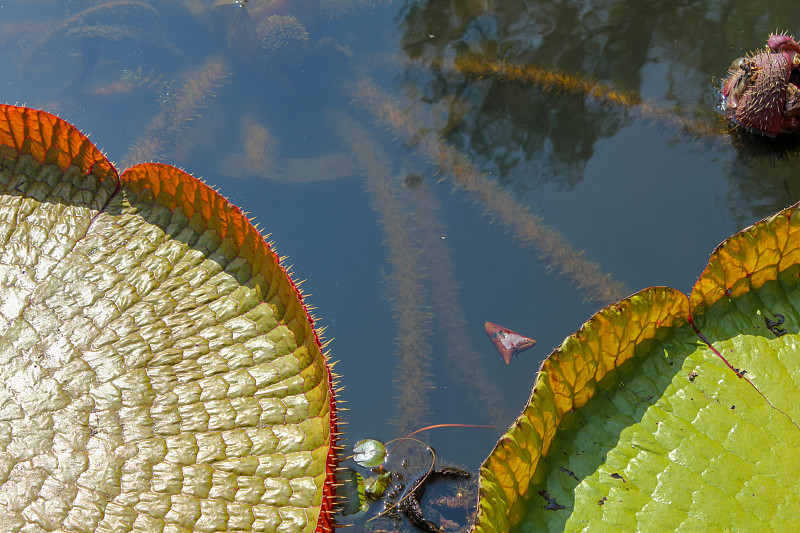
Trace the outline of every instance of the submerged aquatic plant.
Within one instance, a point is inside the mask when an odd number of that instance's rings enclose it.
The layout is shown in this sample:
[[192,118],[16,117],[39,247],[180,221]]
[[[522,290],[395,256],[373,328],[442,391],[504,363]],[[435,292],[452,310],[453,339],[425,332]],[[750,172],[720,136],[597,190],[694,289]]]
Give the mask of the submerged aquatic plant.
[[309,35],[302,23],[296,17],[289,15],[272,15],[265,18],[257,25],[256,30],[261,46],[268,54],[273,55],[284,52],[301,50],[308,43]]
[[606,302],[621,298],[627,291],[623,284],[602,273],[600,266],[587,260],[581,252],[575,250],[558,231],[544,224],[540,217],[532,213],[506,192],[494,181],[488,179],[463,155],[433,132],[426,132],[420,140],[414,138],[422,129],[411,113],[401,110],[398,104],[370,79],[362,78],[352,89],[354,100],[369,111],[379,123],[388,127],[401,139],[418,145],[418,150],[447,178],[459,187],[473,194],[475,201],[480,203],[489,217],[497,220],[511,231],[520,242],[537,250],[553,271],[566,277],[585,295],[585,299]]
[[188,129],[191,122],[213,97],[215,92],[230,76],[230,70],[225,60],[218,56],[209,56],[200,67],[191,70],[180,85],[162,103],[160,112],[153,118],[143,134],[135,142],[122,163],[126,166],[138,162],[164,158],[181,138],[184,131]]
[[727,137],[726,132],[717,125],[679,116],[672,110],[662,108],[642,100],[639,95],[620,90],[601,84],[590,78],[564,73],[539,65],[517,65],[502,61],[490,61],[483,58],[467,57],[459,57],[451,63],[438,68],[450,69],[467,78],[476,79],[490,78],[506,83],[516,83],[536,88],[547,93],[569,95],[588,99],[605,108],[614,108],[623,110],[634,117],[656,124],[673,128],[678,132],[717,143],[724,143]]

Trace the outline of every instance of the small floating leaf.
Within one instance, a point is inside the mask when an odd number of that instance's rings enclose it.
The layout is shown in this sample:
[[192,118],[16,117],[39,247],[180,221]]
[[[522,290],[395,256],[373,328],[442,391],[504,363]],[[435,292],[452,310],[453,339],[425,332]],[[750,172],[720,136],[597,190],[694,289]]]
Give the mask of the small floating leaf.
[[515,332],[491,322],[486,321],[484,326],[486,333],[501,355],[506,364],[510,364],[512,356],[516,355],[533,347],[537,342],[533,339],[519,334]]
[[384,472],[366,479],[366,496],[372,499],[380,499],[384,494],[388,485],[391,480],[391,472],[386,471]]
[[369,468],[378,466],[384,463],[388,454],[383,443],[373,439],[365,439],[355,443],[353,450],[355,454],[353,458],[356,463],[363,467]]

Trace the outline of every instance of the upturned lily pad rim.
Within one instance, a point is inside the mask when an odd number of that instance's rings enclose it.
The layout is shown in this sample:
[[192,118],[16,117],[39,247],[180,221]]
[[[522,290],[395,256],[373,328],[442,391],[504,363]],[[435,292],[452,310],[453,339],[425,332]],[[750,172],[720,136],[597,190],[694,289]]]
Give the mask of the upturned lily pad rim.
[[[10,160],[28,156],[35,162],[44,166],[53,165],[64,174],[86,176],[88,186],[79,189],[79,199],[65,198],[58,201],[65,204],[86,202],[98,211],[113,214],[109,209],[109,202],[122,189],[151,198],[154,202],[183,212],[187,220],[203,221],[204,228],[214,230],[219,236],[229,240],[219,253],[236,255],[249,262],[254,278],[242,282],[256,289],[263,302],[278,293],[284,310],[293,310],[285,326],[299,339],[306,339],[314,345],[313,357],[324,367],[328,409],[330,424],[325,461],[325,474],[320,507],[312,513],[317,519],[315,525],[316,531],[329,531],[333,529],[335,474],[338,462],[338,450],[334,438],[338,434],[335,395],[335,375],[331,372],[321,339],[299,289],[270,245],[240,209],[202,181],[171,165],[146,163],[133,166],[120,174],[94,144],[73,125],[49,113],[20,106],[0,105],[0,156]],[[273,285],[263,285],[268,288],[262,291],[262,282],[280,279],[285,280]],[[156,222],[167,234],[171,229]],[[99,196],[93,186],[103,192]]]
[[[570,411],[583,407],[593,397],[602,378],[635,355],[640,345],[669,336],[675,329],[690,323],[701,336],[705,313],[724,300],[729,302],[751,291],[756,291],[775,280],[794,286],[800,282],[800,202],[735,234],[721,243],[713,252],[706,267],[689,295],[668,287],[650,287],[606,307],[594,315],[545,359],[540,367],[530,399],[523,412],[500,439],[481,467],[477,521],[472,531],[489,532],[508,531],[523,514],[515,506],[531,484],[540,458],[546,455],[564,415]],[[618,321],[635,305],[650,305],[654,312],[646,326],[619,339],[618,349],[585,357],[580,352],[589,352],[600,345],[591,343],[596,332],[602,330],[605,322]],[[565,365],[576,372],[568,377],[561,372]],[[573,366],[563,364],[564,357],[572,357]],[[698,334],[697,344],[705,342]],[[721,339],[707,339],[713,343]]]

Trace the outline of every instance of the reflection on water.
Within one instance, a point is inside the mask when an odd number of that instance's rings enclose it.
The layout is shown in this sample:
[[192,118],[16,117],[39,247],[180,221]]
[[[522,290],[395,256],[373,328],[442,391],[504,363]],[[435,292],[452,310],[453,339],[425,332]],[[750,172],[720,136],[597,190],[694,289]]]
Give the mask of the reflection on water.
[[[497,429],[438,429],[421,434],[443,460],[474,471],[527,400],[540,360],[602,305],[643,287],[665,284],[687,292],[716,244],[734,231],[800,199],[795,146],[780,151],[731,137],[716,112],[716,84],[733,58],[762,45],[769,31],[787,26],[780,14],[791,12],[789,1],[772,2],[770,11],[735,2],[504,2],[337,0],[219,2],[191,0],[29,2],[0,2],[0,34],[3,99],[55,112],[80,128],[121,167],[151,159],[179,165],[209,182],[255,218],[290,261],[326,331],[347,402],[345,444],[367,437],[388,440],[432,423],[496,424]],[[487,319],[537,339],[537,345],[507,367],[482,331]],[[465,523],[440,512],[451,530]]]

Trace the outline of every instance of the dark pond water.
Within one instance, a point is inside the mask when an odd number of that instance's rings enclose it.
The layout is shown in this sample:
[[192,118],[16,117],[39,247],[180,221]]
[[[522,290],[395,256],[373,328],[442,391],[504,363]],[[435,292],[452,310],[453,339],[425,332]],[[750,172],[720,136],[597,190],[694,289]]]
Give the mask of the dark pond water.
[[[492,425],[497,429],[437,429],[420,435],[444,461],[474,471],[527,402],[540,362],[600,307],[650,285],[668,285],[688,293],[715,246],[727,236],[800,199],[800,162],[795,154],[733,142],[717,112],[716,86],[733,59],[764,45],[770,30],[795,30],[799,22],[794,2],[650,1],[549,2],[444,0],[393,2],[362,0],[215,2],[208,0],[119,2],[0,0],[0,97],[53,112],[81,128],[121,169],[144,158],[179,165],[212,185],[257,220],[301,281],[328,340],[344,390],[345,444],[367,437],[389,440],[426,425],[450,423]],[[482,326],[487,319],[537,339],[537,345],[507,366],[487,339]],[[488,70],[501,64],[524,67],[518,76],[491,74]],[[603,101],[586,95],[585,87],[595,83],[607,88]],[[149,126],[160,112],[165,118],[160,131]]]

